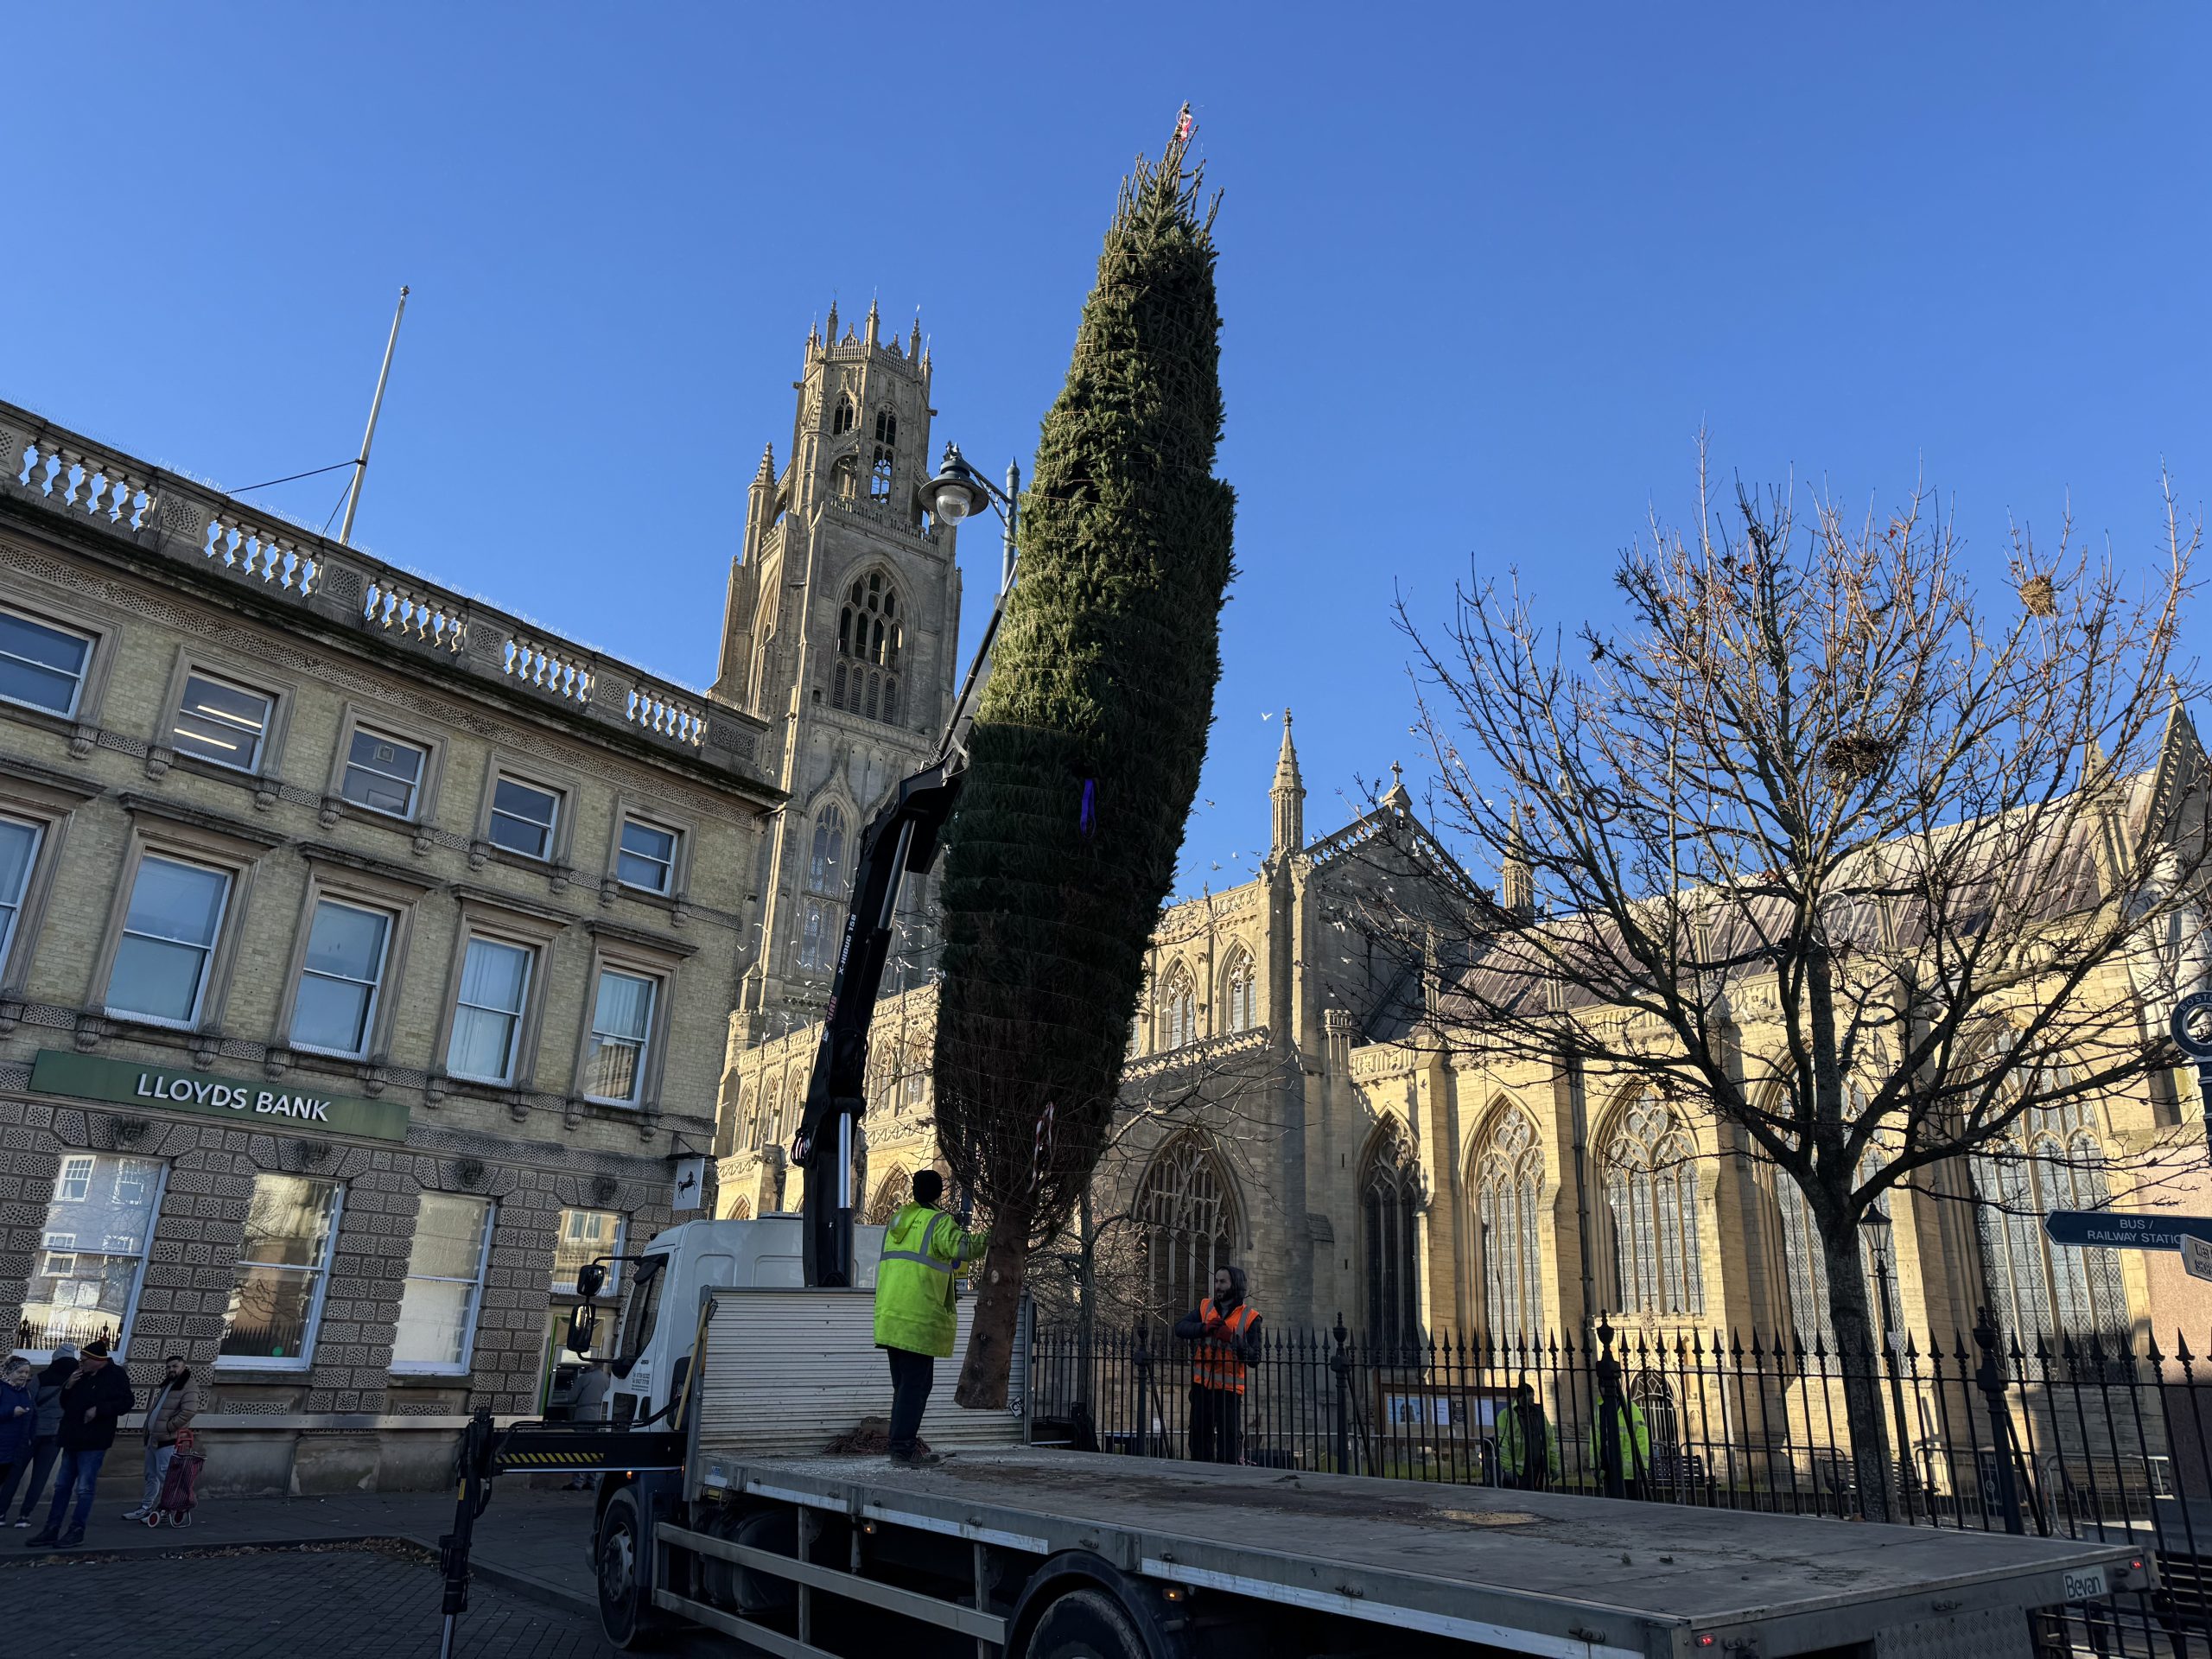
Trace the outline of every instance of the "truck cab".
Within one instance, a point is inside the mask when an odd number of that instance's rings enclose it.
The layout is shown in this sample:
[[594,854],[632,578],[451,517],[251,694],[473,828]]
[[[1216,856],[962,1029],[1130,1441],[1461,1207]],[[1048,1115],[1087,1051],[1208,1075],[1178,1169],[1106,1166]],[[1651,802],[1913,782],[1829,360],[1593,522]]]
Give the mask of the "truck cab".
[[[715,1288],[804,1288],[802,1218],[797,1214],[772,1214],[752,1220],[702,1220],[682,1223],[656,1236],[630,1266],[627,1299],[613,1327],[596,1338],[592,1352],[610,1361],[609,1419],[617,1427],[660,1426],[688,1371],[703,1300]],[[873,1290],[885,1230],[878,1225],[854,1228],[856,1287]]]

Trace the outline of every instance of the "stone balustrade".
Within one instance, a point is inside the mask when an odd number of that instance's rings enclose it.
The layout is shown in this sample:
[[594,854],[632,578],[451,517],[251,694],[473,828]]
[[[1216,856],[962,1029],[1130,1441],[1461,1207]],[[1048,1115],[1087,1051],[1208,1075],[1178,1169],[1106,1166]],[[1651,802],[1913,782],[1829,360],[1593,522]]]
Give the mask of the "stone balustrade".
[[436,658],[465,672],[626,730],[647,743],[758,776],[764,722],[551,633],[164,469],[115,454],[19,407],[0,400],[0,500],[24,502],[124,540],[137,554],[211,572],[280,603],[296,604],[319,620],[362,631],[395,646]]

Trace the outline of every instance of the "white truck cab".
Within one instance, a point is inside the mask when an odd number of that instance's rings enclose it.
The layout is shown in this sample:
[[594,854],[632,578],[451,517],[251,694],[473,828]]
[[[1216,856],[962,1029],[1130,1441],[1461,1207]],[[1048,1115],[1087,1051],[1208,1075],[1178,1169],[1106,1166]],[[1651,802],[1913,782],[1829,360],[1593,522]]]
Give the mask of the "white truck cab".
[[[617,1323],[597,1337],[592,1352],[611,1362],[610,1420],[615,1426],[644,1425],[664,1414],[692,1351],[702,1301],[715,1288],[804,1288],[801,1217],[795,1214],[773,1214],[750,1220],[692,1221],[677,1224],[652,1238],[637,1260],[627,1263],[628,1298]],[[855,1225],[854,1252],[857,1288],[873,1290],[885,1229]]]

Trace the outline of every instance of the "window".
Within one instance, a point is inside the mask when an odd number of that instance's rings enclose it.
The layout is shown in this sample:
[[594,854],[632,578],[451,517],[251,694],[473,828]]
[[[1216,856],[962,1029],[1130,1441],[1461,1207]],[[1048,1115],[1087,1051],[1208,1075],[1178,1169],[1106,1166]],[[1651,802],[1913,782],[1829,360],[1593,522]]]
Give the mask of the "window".
[[833,436],[841,435],[854,428],[857,420],[857,411],[849,396],[841,391],[833,410],[831,432]]
[[875,449],[870,473],[869,495],[872,501],[888,502],[892,493],[893,458],[889,450],[879,445]]
[[65,717],[76,712],[94,643],[91,636],[39,621],[20,613],[0,609],[0,699]]
[[1487,1333],[1492,1341],[1534,1340],[1544,1332],[1541,1282],[1542,1221],[1540,1206],[1542,1165],[1535,1130],[1524,1113],[1506,1106],[1497,1112],[1478,1151],[1474,1185],[1482,1274],[1483,1306]]
[[2078,1100],[2051,1107],[2032,1108],[2025,1114],[2024,1138],[2000,1141],[1971,1160],[1984,1279],[1998,1323],[2032,1354],[2037,1341],[2101,1338],[2125,1351],[2131,1319],[2117,1252],[2109,1249],[2051,1247],[2042,1229],[2042,1217],[2051,1211],[2101,1209],[2109,1202],[2106,1159],[2088,1103]]
[[364,728],[353,731],[340,791],[346,800],[385,814],[404,818],[412,817],[416,811],[428,753],[425,747]]
[[1160,1010],[1160,1049],[1164,1052],[1185,1046],[1195,1039],[1195,993],[1188,973],[1179,964],[1172,969],[1164,983]]
[[595,1101],[633,1105],[639,1099],[643,1086],[645,1058],[658,988],[655,980],[610,969],[602,969],[599,976],[586,1069],[585,1094]]
[[1370,1147],[1361,1184],[1362,1240],[1370,1340],[1387,1350],[1407,1350],[1421,1341],[1417,1267],[1417,1217],[1421,1205],[1418,1164],[1408,1144],[1394,1125],[1377,1136]]
[[831,943],[834,930],[830,912],[819,899],[809,899],[804,905],[800,937],[798,947],[798,964],[800,969],[813,972],[828,972],[835,950]]
[[856,493],[856,468],[853,456],[848,455],[838,458],[832,465],[830,476],[831,493],[839,499],[850,499]]
[[816,823],[808,869],[808,890],[817,893],[835,894],[841,893],[842,868],[844,856],[846,822],[840,808],[834,803],[824,806]]
[[902,1170],[894,1168],[879,1182],[861,1218],[862,1225],[887,1226],[912,1197],[912,1175]]
[[257,772],[275,701],[270,696],[195,672],[189,674],[171,732],[171,746],[179,753],[247,772]]
[[1255,977],[1250,956],[1240,949],[1234,952],[1224,979],[1224,1000],[1222,1031],[1231,1033],[1250,1030],[1256,1025]]
[[881,410],[874,416],[874,437],[876,445],[895,446],[897,435],[897,424],[895,414],[888,410]]
[[448,1057],[448,1070],[455,1076],[499,1084],[512,1080],[533,954],[526,948],[483,938],[471,938],[467,946]]
[[303,960],[289,1037],[295,1046],[349,1056],[363,1055],[370,1040],[391,927],[391,917],[383,912],[327,899],[318,901]]
[[[617,1257],[622,1253],[623,1219],[616,1211],[565,1208],[561,1211],[550,1288],[555,1295],[574,1295],[576,1292],[577,1268],[600,1257]],[[620,1262],[608,1261],[608,1278],[601,1294],[611,1296],[619,1294]]]
[[224,871],[148,854],[140,861],[109,981],[105,1006],[111,1013],[181,1026],[191,1025],[199,1015],[232,878]]
[[72,1155],[62,1159],[57,1186],[57,1199],[61,1202],[82,1203],[88,1196],[96,1160],[90,1155]]
[[622,884],[664,896],[671,892],[678,835],[635,819],[623,820],[617,861],[617,878]]
[[218,1353],[219,1360],[286,1369],[305,1369],[311,1357],[341,1205],[342,1187],[335,1182],[264,1173],[255,1176],[241,1253]]
[[391,1369],[396,1371],[461,1372],[467,1369],[495,1213],[489,1200],[427,1192],[422,1194],[392,1351]]
[[903,639],[897,592],[880,570],[854,581],[841,607],[830,698],[833,707],[892,724],[898,721],[899,655]]
[[40,824],[12,818],[0,817],[0,969],[4,969],[43,833]]
[[488,839],[495,845],[531,858],[543,860],[551,857],[559,799],[557,793],[500,776],[495,784],[487,830]]
[[41,1235],[41,1246],[22,1308],[16,1341],[22,1349],[49,1351],[58,1342],[81,1344],[97,1338],[109,1340],[119,1359],[124,1357],[156,1214],[165,1165],[155,1160],[99,1154],[71,1154],[62,1159]]
[[1646,1096],[1637,1100],[1621,1113],[1602,1153],[1605,1186],[1612,1229],[1614,1257],[1621,1312],[1693,1316],[1702,1313],[1701,1267],[1694,1148],[1667,1105]]
[[1227,1262],[1235,1249],[1235,1216],[1228,1180],[1207,1144],[1195,1134],[1185,1133],[1168,1144],[1150,1166],[1141,1185],[1134,1211],[1141,1231],[1148,1310],[1156,1319],[1171,1323],[1210,1296],[1212,1272]]

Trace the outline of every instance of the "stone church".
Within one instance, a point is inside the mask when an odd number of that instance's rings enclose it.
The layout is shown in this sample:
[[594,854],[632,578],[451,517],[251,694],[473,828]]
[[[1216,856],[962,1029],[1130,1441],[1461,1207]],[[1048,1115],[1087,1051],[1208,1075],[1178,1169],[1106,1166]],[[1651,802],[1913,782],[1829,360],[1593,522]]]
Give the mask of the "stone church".
[[[1373,882],[1403,879],[1386,849],[1424,842],[1426,867],[1457,872],[1421,826],[1402,782],[1349,823],[1310,838],[1289,712],[1270,790],[1272,845],[1255,880],[1163,909],[1131,1044],[1122,1120],[1095,1184],[1084,1234],[1102,1313],[1116,1318],[1169,1318],[1195,1304],[1217,1262],[1244,1265],[1257,1303],[1280,1327],[1347,1323],[1379,1338],[1586,1331],[1600,1313],[1648,1336],[1719,1328],[1817,1336],[1825,1324],[1823,1274],[1802,1198],[1701,1120],[1554,1068],[1478,1065],[1429,1030],[1436,994],[1357,925]],[[873,308],[861,332],[810,337],[787,465],[764,456],[730,592],[719,694],[780,724],[786,806],[764,847],[762,948],[731,1025],[716,1145],[723,1216],[796,1209],[801,1178],[784,1165],[816,1048],[857,830],[896,781],[925,760],[951,709],[959,590],[951,528],[926,523],[915,493],[926,472],[931,365],[917,341],[882,340]],[[2093,1201],[2082,1171],[2015,1192],[2014,1212],[1900,1193],[1884,1277],[1895,1285],[1894,1322],[1947,1338],[1986,1306],[2018,1333],[2114,1333],[2180,1315],[2179,1288],[2141,1254],[2052,1248],[2035,1212]],[[911,898],[874,1030],[861,1184],[870,1219],[886,1219],[915,1167],[933,1161],[930,894]],[[2030,1124],[2014,1152],[2138,1150],[2198,1116],[2192,1080],[2179,1077]],[[2187,712],[2177,706],[2139,804],[2203,794],[2212,773]],[[1508,865],[1492,891],[1465,877],[1451,901],[1492,906],[1503,924],[1530,913],[1528,872]],[[1041,1304],[1059,1307],[1084,1238],[1034,1258]],[[1742,1041],[1780,1044],[1771,1014],[1749,1011]],[[2026,1180],[2014,1163],[1980,1173],[1982,1184]],[[1975,1172],[1947,1177],[1970,1199]]]

